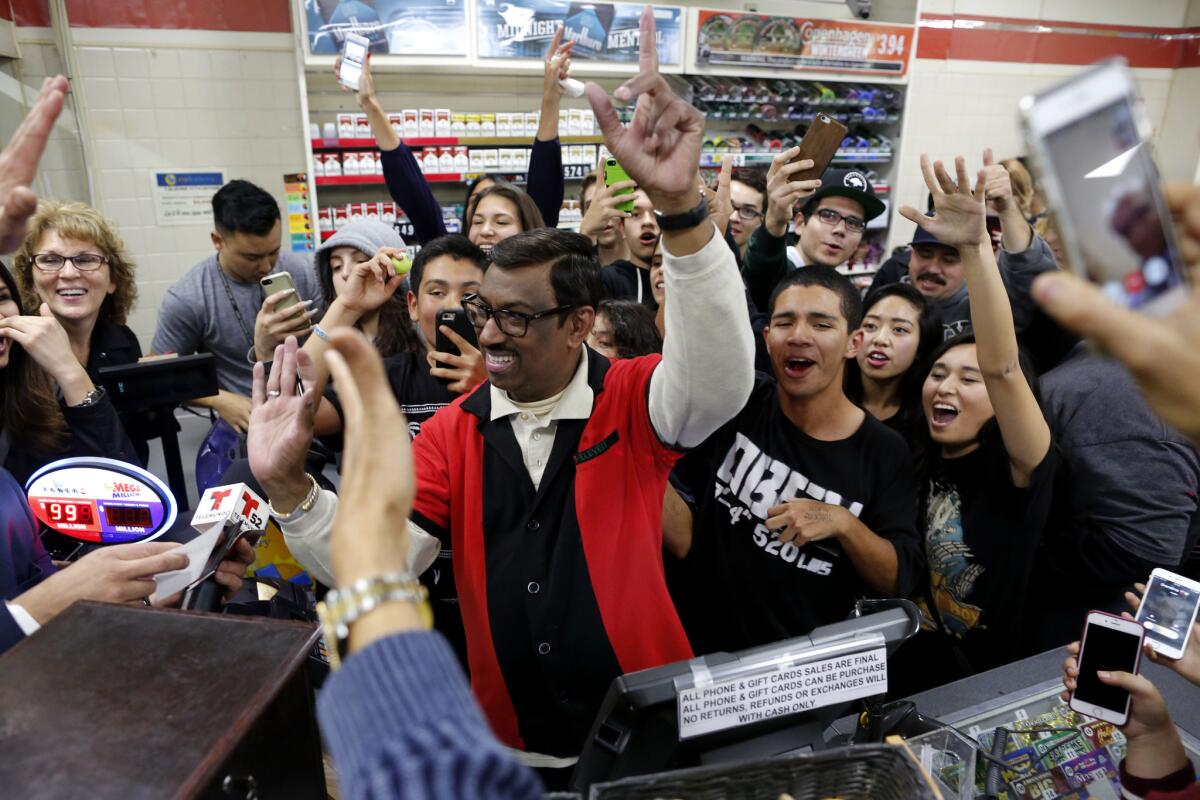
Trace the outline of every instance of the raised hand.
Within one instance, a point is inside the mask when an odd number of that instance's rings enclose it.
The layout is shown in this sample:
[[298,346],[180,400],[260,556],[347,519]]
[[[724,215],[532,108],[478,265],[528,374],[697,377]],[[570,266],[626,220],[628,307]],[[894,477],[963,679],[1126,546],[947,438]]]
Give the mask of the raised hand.
[[793,175],[813,167],[814,163],[810,158],[791,163],[800,150],[797,145],[773,157],[767,176],[768,205],[764,218],[764,223],[769,233],[777,237],[783,236],[793,216],[795,206],[813,195],[821,185],[820,179],[800,180],[792,180]]
[[568,78],[571,64],[570,55],[575,42],[571,41],[561,43],[564,29],[561,24],[556,30],[553,38],[545,54],[544,73],[543,98],[548,99],[553,98],[560,100],[565,91],[558,81]]
[[992,203],[997,212],[1005,212],[1013,201],[1013,193],[1010,175],[1003,165],[995,163],[991,148],[985,148],[983,155],[983,161],[984,167],[982,171],[984,184],[985,200]]
[[629,194],[619,196],[618,192],[625,189],[637,189],[637,184],[633,181],[621,181],[607,187],[601,179],[597,184],[592,200],[580,224],[580,232],[591,239],[595,243],[599,235],[618,222],[628,218],[630,214],[616,207],[629,199]]
[[360,316],[380,308],[395,294],[404,281],[404,275],[397,275],[391,260],[392,256],[401,257],[406,253],[403,248],[383,247],[370,260],[350,266],[346,282],[337,300],[342,306]]
[[345,586],[361,578],[407,570],[408,538],[407,522],[416,492],[407,422],[391,390],[379,355],[360,332],[348,328],[331,333],[326,361],[337,386],[345,415],[343,471],[337,514],[334,521],[331,548],[332,569],[339,584]]
[[697,206],[699,199],[694,176],[699,161],[704,123],[704,115],[675,94],[659,71],[653,13],[651,6],[645,6],[640,21],[639,74],[614,91],[614,97],[623,103],[638,99],[632,122],[626,127],[621,124],[611,102],[601,87],[594,83],[587,84],[586,92],[609,150],[621,165],[648,195],[658,211],[664,214],[684,213]]
[[50,310],[48,304],[42,303],[37,316],[21,315],[0,319],[0,336],[18,343],[40,367],[53,377],[62,393],[67,405],[79,404],[95,387],[82,365],[72,351],[68,334]]
[[36,210],[37,198],[31,187],[41,157],[52,129],[62,109],[69,86],[66,77],[56,76],[43,82],[38,98],[0,155],[0,249],[0,253],[11,253],[19,247],[25,238],[27,220]]
[[724,235],[733,212],[731,192],[733,157],[727,157],[722,159],[715,190],[708,187],[704,184],[702,176],[698,176],[700,186],[708,202],[709,213],[716,224],[720,232]]
[[295,338],[289,336],[275,351],[269,376],[265,374],[265,365],[261,362],[255,364],[253,375],[252,407],[246,444],[251,471],[262,485],[274,507],[282,513],[288,513],[306,497],[309,485],[304,475],[304,460],[313,437],[313,420],[315,401],[310,390],[299,396],[296,392],[298,378],[306,388],[313,384],[313,366],[308,354],[299,349]]
[[986,229],[984,195],[984,171],[980,169],[972,190],[963,156],[955,157],[957,183],[952,179],[941,161],[931,163],[927,154],[922,154],[920,160],[923,177],[934,201],[934,217],[928,217],[911,206],[904,206],[898,211],[901,215],[932,234],[942,243],[953,246],[974,246],[990,241]]
[[371,52],[368,52],[363,64],[362,71],[359,79],[357,91],[351,89],[340,82],[340,70],[342,62],[342,56],[338,54],[334,66],[334,76],[343,92],[353,94],[358,105],[365,110],[367,106],[375,101],[375,95],[370,67]]

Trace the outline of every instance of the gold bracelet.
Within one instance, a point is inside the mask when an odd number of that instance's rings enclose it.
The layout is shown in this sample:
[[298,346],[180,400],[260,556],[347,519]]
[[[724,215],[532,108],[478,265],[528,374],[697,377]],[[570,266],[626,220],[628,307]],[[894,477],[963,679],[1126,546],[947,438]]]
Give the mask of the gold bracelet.
[[319,496],[320,488],[312,474],[305,473],[305,477],[310,481],[309,491],[299,505],[290,512],[282,513],[277,510],[269,500],[269,514],[281,523],[293,521],[309,512],[315,504]]
[[360,618],[384,604],[395,602],[409,602],[417,604],[422,624],[426,630],[432,627],[432,612],[427,601],[428,595],[427,589],[410,573],[390,573],[358,580],[346,588],[331,590],[317,607],[331,664],[334,669],[339,668],[347,648],[351,625]]

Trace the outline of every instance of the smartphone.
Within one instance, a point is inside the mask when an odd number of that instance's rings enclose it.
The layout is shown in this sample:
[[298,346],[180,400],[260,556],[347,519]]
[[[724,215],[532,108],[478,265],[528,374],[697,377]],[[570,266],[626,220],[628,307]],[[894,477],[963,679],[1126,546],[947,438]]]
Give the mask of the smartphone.
[[1147,641],[1156,652],[1168,658],[1176,660],[1182,658],[1191,637],[1191,630],[1200,608],[1200,583],[1164,569],[1154,569],[1151,575],[1135,618],[1145,628]]
[[791,180],[811,180],[820,178],[834,158],[848,132],[847,127],[826,114],[818,113],[808,128],[799,146],[801,150],[791,163],[810,158],[813,162],[813,167],[802,171],[792,176]]
[[342,59],[339,71],[339,80],[341,84],[352,90],[357,91],[371,42],[365,37],[351,33],[346,33],[343,48]]
[[[435,351],[455,355],[462,355],[459,347],[448,337],[442,332],[441,327],[445,325],[467,341],[474,347],[478,347],[476,330],[462,308],[439,310],[436,320],[437,326],[435,334]],[[437,381],[444,385],[449,385],[451,380],[439,377]]]
[[1132,309],[1156,316],[1169,313],[1186,298],[1185,273],[1173,233],[1170,214],[1160,190],[1160,177],[1148,145],[1149,124],[1141,110],[1133,75],[1121,59],[1107,60],[1040,94],[1024,97],[1019,104],[1024,135],[1051,209],[1055,212],[1058,228],[1071,269],[1101,286],[1108,298]]
[[[265,297],[270,296],[279,292],[295,288],[292,276],[286,272],[268,274],[259,281]],[[302,298],[294,291],[291,296],[281,300],[275,305],[274,310],[279,311],[292,307],[302,302]]]
[[1121,726],[1128,721],[1130,698],[1128,691],[1100,682],[1096,671],[1123,671],[1136,674],[1139,666],[1145,630],[1139,622],[1104,612],[1092,611],[1087,615],[1078,660],[1079,674],[1076,687],[1070,698],[1069,707],[1085,715]]
[[[617,183],[632,180],[628,174],[614,158],[607,158],[604,165],[604,175],[606,188]],[[620,203],[615,206],[618,210],[632,214],[634,207],[633,199]],[[617,195],[634,194],[635,188],[627,188],[617,191]]]

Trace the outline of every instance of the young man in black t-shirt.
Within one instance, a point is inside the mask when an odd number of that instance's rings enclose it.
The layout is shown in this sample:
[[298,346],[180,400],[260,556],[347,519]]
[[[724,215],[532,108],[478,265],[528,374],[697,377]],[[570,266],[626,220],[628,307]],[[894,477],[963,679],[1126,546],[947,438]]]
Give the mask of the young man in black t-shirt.
[[795,271],[776,288],[770,300],[770,322],[764,332],[774,377],[759,374],[755,389],[741,413],[682,461],[676,471],[677,483],[693,497],[694,523],[683,532],[669,524],[665,533],[671,553],[687,552],[678,604],[697,653],[742,649],[804,634],[818,626],[845,619],[860,596],[906,596],[915,584],[923,563],[916,529],[916,488],[908,449],[902,437],[851,403],[841,389],[845,360],[855,356],[851,335],[862,319],[861,300],[849,281],[831,268]]

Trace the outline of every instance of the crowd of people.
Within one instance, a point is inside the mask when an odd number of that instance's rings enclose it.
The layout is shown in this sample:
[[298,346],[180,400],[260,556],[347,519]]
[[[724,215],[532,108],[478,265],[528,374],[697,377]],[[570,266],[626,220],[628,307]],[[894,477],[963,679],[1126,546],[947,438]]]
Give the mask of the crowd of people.
[[[372,122],[389,190],[414,225],[413,243],[378,221],[351,222],[321,245],[312,259],[281,251],[281,212],[271,193],[234,179],[213,197],[213,254],[183,275],[159,306],[152,353],[213,353],[220,392],[194,401],[236,436],[294,558],[345,606],[367,604],[336,648],[350,657],[321,694],[319,716],[348,797],[530,797],[566,782],[610,682],[621,674],[710,653],[767,645],[846,618],[861,598],[911,598],[925,623],[889,665],[889,688],[899,697],[1071,642],[1088,609],[1124,610],[1128,591],[1158,566],[1193,574],[1200,521],[1200,298],[1169,319],[1153,320],[1116,307],[1063,268],[1020,161],[920,159],[929,206],[898,209],[916,233],[879,271],[865,298],[840,271],[884,206],[861,171],[829,169],[818,179],[796,179],[812,162],[783,151],[765,173],[724,168],[711,188],[698,176],[704,116],[672,91],[645,45],[637,74],[612,95],[637,107],[625,125],[600,86],[586,86],[607,146],[631,180],[608,186],[602,172],[583,181],[580,233],[556,228],[563,191],[557,112],[573,46],[556,38],[547,54],[542,112],[525,189],[490,175],[470,186],[461,234],[447,234],[440,207],[375,94],[368,64],[353,97]],[[156,574],[180,566],[169,544],[104,547],[59,570],[42,549],[20,486],[39,466],[66,455],[102,455],[144,465],[155,420],[118,412],[98,382],[100,367],[135,362],[143,353],[125,321],[137,298],[134,268],[115,225],[80,202],[37,201],[28,187],[68,86],[54,78],[0,157],[0,246],[14,257],[0,272],[0,471],[7,559],[0,567],[0,651],[33,632],[77,598],[142,603]],[[1143,677],[1114,675],[1135,697],[1126,776],[1176,789],[1192,781],[1160,697]],[[1188,186],[1167,192],[1186,258],[1200,262],[1200,191]],[[338,453],[341,486],[334,492],[310,463],[314,438]],[[244,546],[222,564],[218,579],[233,593],[254,555]],[[260,278],[287,271],[295,288],[263,297]],[[441,320],[444,311],[462,312],[477,333],[474,342]],[[1198,682],[1200,632],[1179,672]],[[653,19],[646,10],[641,41],[653,43]],[[406,276],[393,265],[419,245]]]

